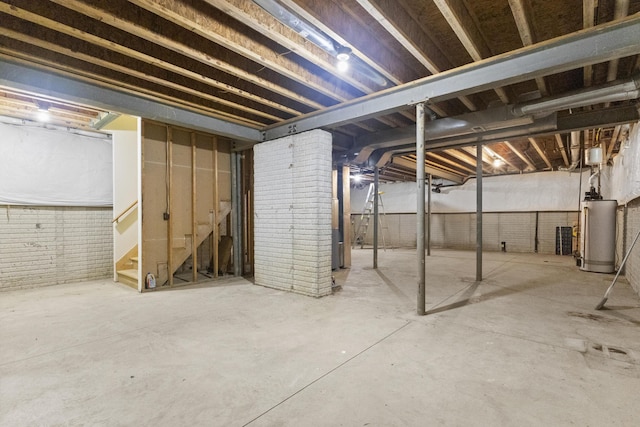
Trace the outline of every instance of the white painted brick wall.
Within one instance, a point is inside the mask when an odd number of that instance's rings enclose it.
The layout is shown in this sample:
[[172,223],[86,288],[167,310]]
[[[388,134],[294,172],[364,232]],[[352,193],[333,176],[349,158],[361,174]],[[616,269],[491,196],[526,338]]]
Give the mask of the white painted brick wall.
[[[578,220],[579,212],[539,212],[538,238],[539,242],[538,251],[539,253],[550,254],[555,254],[556,246],[556,227],[572,227],[574,221]],[[573,251],[577,251],[577,248],[573,246]]]
[[331,294],[331,189],[332,143],[330,134],[322,131],[312,131],[255,145],[254,150],[255,282],[260,285],[318,297]]
[[112,277],[113,247],[112,227],[111,222],[113,209],[107,208],[1,206],[0,213],[0,290],[5,290],[52,285],[87,280]]
[[[483,218],[483,248],[487,251],[501,251],[501,241],[506,243],[507,252],[528,252],[533,253],[535,249],[535,212],[509,212],[507,213],[484,213]],[[433,248],[440,248],[466,250],[475,250],[476,230],[476,215],[472,213],[433,213],[431,219],[432,223],[431,234]],[[555,226],[572,226],[572,221],[578,217],[578,212],[539,212],[539,253],[555,254]],[[390,225],[387,240],[393,247],[416,247],[416,214],[385,214],[385,221]],[[366,245],[372,245],[373,241],[372,225],[370,225],[365,241]],[[351,215],[356,227],[360,219],[359,215]]]
[[[627,203],[627,212],[625,236],[624,254],[622,256],[624,257],[640,228],[640,197]],[[628,257],[624,270],[625,276],[637,293],[640,294],[640,238],[639,240]],[[618,265],[622,262],[622,258],[617,261]]]

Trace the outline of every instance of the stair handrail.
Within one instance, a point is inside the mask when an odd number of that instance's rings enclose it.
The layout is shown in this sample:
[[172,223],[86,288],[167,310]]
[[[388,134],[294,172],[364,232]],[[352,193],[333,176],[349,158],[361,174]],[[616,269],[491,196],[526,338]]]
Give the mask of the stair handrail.
[[129,212],[134,207],[138,204],[138,200],[136,200],[133,202],[117,216],[112,220],[112,223],[120,222],[118,221]]

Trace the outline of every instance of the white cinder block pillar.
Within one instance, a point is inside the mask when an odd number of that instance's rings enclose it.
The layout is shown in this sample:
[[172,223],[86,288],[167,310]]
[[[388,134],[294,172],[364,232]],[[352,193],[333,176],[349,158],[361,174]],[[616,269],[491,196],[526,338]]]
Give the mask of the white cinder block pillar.
[[329,133],[319,130],[308,132],[258,144],[254,148],[254,222],[255,284],[317,297],[331,294],[331,265],[332,139]]

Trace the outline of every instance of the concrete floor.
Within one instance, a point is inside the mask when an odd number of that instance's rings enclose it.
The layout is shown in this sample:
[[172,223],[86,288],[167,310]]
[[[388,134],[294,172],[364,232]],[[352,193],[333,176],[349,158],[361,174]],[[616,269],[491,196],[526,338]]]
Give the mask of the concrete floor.
[[427,261],[427,316],[416,316],[416,251],[398,250],[380,252],[378,272],[370,268],[371,250],[355,250],[352,269],[336,272],[336,281],[344,287],[329,298],[315,299],[255,286],[242,279],[233,278],[202,285],[140,295],[125,287],[107,280],[0,293],[0,426],[69,425],[209,426],[417,426],[441,425],[516,426],[538,425],[638,426],[640,378],[640,300],[623,279],[617,283],[604,311],[593,310],[614,276],[577,271],[572,257],[485,253],[485,281],[474,285],[475,253],[437,250]]

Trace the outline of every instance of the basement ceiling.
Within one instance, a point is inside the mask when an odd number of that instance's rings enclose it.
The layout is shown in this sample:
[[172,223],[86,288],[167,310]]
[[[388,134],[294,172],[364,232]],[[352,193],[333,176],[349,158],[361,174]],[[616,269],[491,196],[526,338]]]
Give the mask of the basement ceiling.
[[[640,0],[212,0],[109,0],[7,0],[0,2],[0,60],[47,71],[129,93],[236,124],[260,130],[407,83],[553,39],[606,24],[640,12]],[[430,120],[435,121],[561,95],[639,75],[640,66],[638,54],[488,89],[427,105]],[[371,118],[355,120],[333,128],[335,159],[353,164],[353,169],[370,172],[374,163],[381,167],[381,178],[386,181],[415,179],[415,152],[410,146],[373,148],[365,159],[360,152],[374,136],[415,127],[415,112],[409,108]],[[537,132],[497,135],[484,145],[483,168],[486,175],[542,171],[568,167],[571,162],[568,127],[559,132],[547,127]],[[615,156],[632,123],[637,120],[637,99],[586,105],[557,111],[558,120],[580,113],[590,113],[601,120],[583,121],[579,128],[585,146],[602,145],[607,160]],[[71,127],[93,127],[109,112],[4,86],[0,94],[0,115],[29,119],[44,100],[63,123]],[[439,147],[427,145],[427,164],[435,176],[463,179],[475,175],[476,153],[470,140],[454,135]],[[341,69],[338,53],[350,53],[347,71]],[[473,132],[486,132],[480,125]]]

